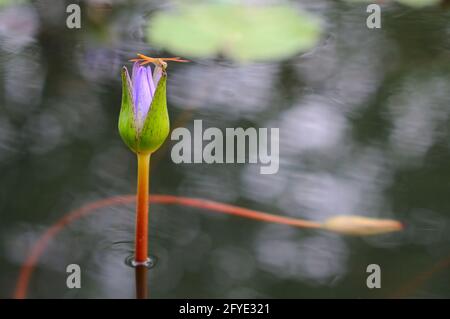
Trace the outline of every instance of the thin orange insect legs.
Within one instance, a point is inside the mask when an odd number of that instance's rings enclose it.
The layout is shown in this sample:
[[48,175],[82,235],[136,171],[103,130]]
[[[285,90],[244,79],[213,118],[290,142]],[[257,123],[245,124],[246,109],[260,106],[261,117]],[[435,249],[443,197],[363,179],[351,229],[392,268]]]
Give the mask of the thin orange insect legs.
[[165,61],[181,62],[182,63],[190,62],[189,60],[181,59],[180,57],[162,58],[157,58],[149,57],[145,55],[138,53],[137,54],[138,58],[132,59],[129,61],[136,62],[137,62],[143,65],[150,63],[152,63],[156,65],[160,65]]
[[157,63],[157,58],[154,58],[146,56],[142,54],[138,53],[137,55],[139,58],[139,59],[152,62],[153,63]]
[[180,62],[184,63],[188,62],[192,62],[191,61],[183,59],[182,59],[179,57],[175,57],[171,58],[158,58],[164,61],[169,61]]
[[155,63],[153,62],[148,60],[138,59],[133,59],[129,61],[136,62],[140,63],[141,66],[151,63]]

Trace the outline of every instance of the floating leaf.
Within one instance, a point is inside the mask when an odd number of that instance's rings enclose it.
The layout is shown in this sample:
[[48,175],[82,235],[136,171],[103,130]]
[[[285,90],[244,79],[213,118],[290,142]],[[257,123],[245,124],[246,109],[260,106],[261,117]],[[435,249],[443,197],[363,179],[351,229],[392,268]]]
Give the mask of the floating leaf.
[[[430,6],[438,4],[442,2],[441,0],[393,0],[390,2],[397,2],[411,7],[420,8],[428,6]],[[350,2],[369,3],[374,3],[374,0],[347,0],[345,1]]]
[[322,228],[331,231],[342,234],[349,235],[373,235],[391,232],[398,231],[403,229],[403,225],[399,222],[394,220],[382,219],[369,218],[360,216],[346,215],[342,215],[331,218],[327,220],[322,224]]
[[240,61],[253,61],[279,59],[285,58],[314,47],[318,42],[320,35],[320,26],[319,21],[308,14],[295,10],[289,6],[275,6],[261,7],[226,4],[202,4],[190,6],[182,6],[175,11],[158,13],[153,17],[148,29],[148,37],[151,42],[176,54],[188,57],[211,57],[221,54],[229,58]]
[[27,2],[26,0],[0,0],[0,8],[5,7],[12,5],[18,5]]
[[398,2],[402,4],[407,5],[413,7],[419,7],[417,8],[424,7],[438,4],[442,1],[440,0],[395,0]]

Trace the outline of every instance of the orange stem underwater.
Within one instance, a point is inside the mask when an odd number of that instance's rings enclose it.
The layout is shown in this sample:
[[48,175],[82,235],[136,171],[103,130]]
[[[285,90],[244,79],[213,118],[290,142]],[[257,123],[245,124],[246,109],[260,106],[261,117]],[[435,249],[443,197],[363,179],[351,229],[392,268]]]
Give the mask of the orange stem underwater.
[[145,263],[148,258],[148,231],[149,193],[149,184],[150,162],[150,154],[137,154],[138,163],[137,192],[136,217],[135,251],[135,262],[139,264]]

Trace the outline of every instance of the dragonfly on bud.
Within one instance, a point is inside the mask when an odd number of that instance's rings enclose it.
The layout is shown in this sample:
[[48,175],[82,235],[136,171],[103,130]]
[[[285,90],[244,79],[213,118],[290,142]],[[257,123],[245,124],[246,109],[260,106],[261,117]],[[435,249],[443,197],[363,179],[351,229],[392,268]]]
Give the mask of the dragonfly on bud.
[[145,55],[139,53],[137,54],[138,58],[131,59],[130,61],[139,63],[142,66],[147,64],[152,63],[157,67],[161,67],[164,71],[167,67],[167,62],[165,61],[181,62],[183,63],[190,62],[189,60],[181,59],[180,57],[160,58],[149,57]]

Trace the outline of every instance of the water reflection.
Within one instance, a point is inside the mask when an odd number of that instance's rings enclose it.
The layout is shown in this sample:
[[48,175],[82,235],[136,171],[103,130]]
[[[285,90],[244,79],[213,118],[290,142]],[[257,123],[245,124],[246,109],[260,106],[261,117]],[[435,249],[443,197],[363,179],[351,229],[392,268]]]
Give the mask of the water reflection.
[[294,232],[288,232],[271,226],[267,226],[258,238],[257,252],[258,260],[258,264],[264,269],[283,279],[294,279],[312,283],[312,285],[333,285],[338,280],[346,274],[347,259],[349,254],[348,248],[341,238],[329,234],[308,236],[299,240],[299,235]]
[[10,53],[16,53],[23,49],[27,46],[35,42],[35,37],[39,28],[39,19],[35,8],[31,5],[22,4],[24,5],[12,6],[7,6],[0,11],[0,46],[3,51]]
[[229,121],[241,119],[253,119],[254,115],[266,111],[271,105],[271,100],[273,92],[276,87],[277,75],[277,65],[251,65],[247,66],[237,65],[221,65],[216,63],[208,62],[204,64],[200,62],[199,64],[191,66],[184,66],[183,69],[173,75],[171,90],[171,101],[180,107],[195,108],[203,113],[210,114],[221,119],[225,118]]
[[404,159],[402,162],[403,165],[413,164],[422,161],[429,150],[437,141],[445,136],[444,128],[448,121],[450,110],[449,106],[450,100],[447,89],[450,84],[450,80],[448,75],[440,74],[440,70],[430,71],[418,71],[407,74],[403,82],[399,84],[397,91],[388,101],[388,107],[390,115],[393,120],[393,128],[390,134],[389,142],[392,152],[399,157]]

